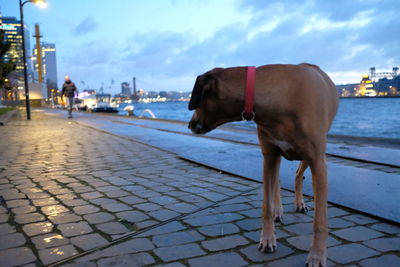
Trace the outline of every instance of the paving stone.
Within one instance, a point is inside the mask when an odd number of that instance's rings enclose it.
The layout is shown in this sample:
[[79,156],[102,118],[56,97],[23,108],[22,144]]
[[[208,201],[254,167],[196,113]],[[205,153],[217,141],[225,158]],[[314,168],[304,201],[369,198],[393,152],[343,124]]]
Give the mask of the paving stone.
[[138,211],[123,211],[125,212],[120,212],[116,214],[117,217],[127,221],[131,223],[144,221],[145,220],[149,218],[149,216],[148,216],[142,212]]
[[57,215],[61,213],[68,212],[69,210],[69,209],[62,205],[53,205],[49,206],[41,207],[42,212],[47,215]]
[[169,204],[176,203],[177,201],[176,199],[171,197],[165,196],[159,196],[150,198],[149,197],[149,201],[156,203],[156,204],[164,206]]
[[26,243],[26,240],[22,233],[13,233],[12,234],[2,235],[0,237],[0,250],[6,249],[13,248],[23,245]]
[[154,266],[161,267],[184,267],[186,266],[178,262],[171,262],[173,263],[165,264],[156,265]]
[[236,253],[232,252],[227,252],[223,253],[205,256],[193,259],[188,260],[190,266],[195,267],[213,266],[224,267],[248,266],[248,264],[241,256]]
[[82,217],[76,215],[76,214],[69,212],[65,212],[67,213],[63,213],[49,216],[49,220],[55,224],[57,225],[59,224],[63,224],[68,223],[81,221],[82,219]]
[[99,267],[108,266],[114,266],[139,267],[155,263],[155,261],[152,256],[147,253],[138,253],[136,254],[130,254],[119,256],[112,257],[104,259],[99,260],[97,263]]
[[300,255],[291,256],[287,257],[271,262],[268,263],[268,267],[304,267],[306,262],[307,256],[307,254],[298,254]]
[[132,208],[122,203],[115,203],[111,204],[105,204],[101,205],[103,208],[111,212],[118,212],[122,211],[131,210]]
[[98,192],[94,191],[96,192],[89,192],[81,194],[81,197],[88,200],[89,199],[93,199],[100,198],[104,196],[102,193]]
[[[298,236],[287,238],[286,241],[290,244],[298,249],[305,251],[309,251],[311,244],[312,239],[312,235],[305,235],[303,236]],[[327,243],[327,247],[335,246],[341,244],[341,242],[330,236],[328,236]]]
[[11,209],[12,213],[17,214],[22,214],[34,212],[38,209],[36,207],[32,206],[28,205],[30,206],[25,206]]
[[400,227],[398,226],[393,225],[386,223],[377,223],[379,224],[374,224],[370,226],[370,228],[383,232],[390,234],[395,234],[400,233]]
[[363,242],[363,244],[369,247],[382,252],[396,251],[400,251],[400,237],[394,237],[390,238],[381,238],[370,240]]
[[161,221],[165,221],[171,219],[180,215],[180,213],[166,209],[162,209],[160,210],[154,211],[147,213],[151,216],[156,219]]
[[13,191],[11,192],[1,193],[0,195],[2,195],[2,198],[6,201],[20,199],[25,199],[26,197],[26,195],[18,192]]
[[148,212],[158,210],[162,207],[161,206],[153,203],[141,203],[143,204],[139,204],[135,205],[135,208],[142,210],[146,212]]
[[114,199],[106,198],[97,198],[95,199],[89,199],[90,202],[97,205],[114,204],[120,203]]
[[184,244],[186,245],[182,245],[170,247],[163,247],[154,249],[153,252],[164,261],[168,262],[171,261],[188,258],[205,255],[206,253],[196,244]]
[[241,215],[233,213],[224,213],[226,214],[221,214],[205,216],[198,217],[194,218],[186,219],[184,221],[189,224],[193,226],[201,226],[217,224],[231,222],[239,220],[243,218]]
[[380,253],[376,251],[359,244],[347,244],[338,246],[328,248],[328,258],[335,262],[342,264],[346,264],[366,258],[374,256],[379,254]]
[[79,193],[84,193],[93,191],[93,188],[89,186],[80,186],[78,187],[74,187],[73,190],[74,192]]
[[350,213],[342,209],[334,207],[329,207],[327,210],[327,214],[328,218],[336,217],[341,216],[348,214]]
[[277,250],[273,253],[263,253],[259,251],[257,245],[255,244],[249,246],[240,250],[240,252],[244,254],[247,258],[254,262],[265,262],[284,257],[286,257],[294,252],[294,251],[278,242],[277,246]]
[[51,234],[47,234],[38,236],[31,238],[32,242],[38,250],[52,247],[65,245],[69,243],[69,240],[65,238],[61,235],[56,233],[49,233]]
[[115,190],[118,190],[119,188],[115,186],[105,186],[101,187],[97,187],[96,189],[99,191],[103,192],[107,192]]
[[10,225],[6,223],[2,224],[0,224],[0,236],[3,235],[5,235],[16,232],[16,231],[15,227]]
[[76,246],[86,251],[94,248],[103,246],[108,244],[109,242],[104,238],[100,235],[96,233],[85,235],[84,235],[71,238],[71,243]]
[[343,239],[354,242],[367,240],[379,237],[383,235],[383,234],[374,230],[367,228],[363,226],[358,226],[354,227],[346,228],[345,229],[334,231],[331,233]]
[[4,214],[0,214],[0,223],[5,223],[9,220],[10,216],[10,215],[6,213]]
[[131,194],[123,190],[117,189],[119,190],[115,190],[106,192],[105,193],[108,197],[113,198],[128,196]]
[[241,228],[248,231],[259,229],[261,229],[261,219],[259,218],[255,219],[247,219],[237,222],[236,225],[237,225]]
[[43,264],[46,265],[53,263],[72,256],[78,254],[78,253],[72,245],[66,245],[64,246],[63,246],[52,248],[41,250],[39,250],[39,257]]
[[354,226],[354,224],[353,222],[344,220],[340,218],[330,218],[328,221],[328,225],[329,229],[342,228],[353,226]]
[[353,214],[348,216],[342,217],[342,218],[349,221],[359,224],[366,225],[364,224],[375,223],[379,222],[375,219],[359,214]]
[[313,233],[312,228],[312,223],[299,223],[297,224],[292,225],[288,226],[285,226],[285,230],[286,230],[292,233],[299,235],[306,235],[311,234]]
[[164,207],[170,210],[172,210],[176,212],[183,213],[189,213],[194,211],[198,209],[198,207],[194,205],[187,203],[177,202],[179,203],[175,203],[167,205]]
[[201,197],[205,198],[211,201],[217,202],[218,201],[224,200],[224,199],[228,198],[227,196],[219,193],[208,191],[209,192],[200,193]]
[[[244,211],[252,209],[252,207],[246,204],[231,204],[227,205],[223,205],[215,207],[215,209],[221,212],[229,212]],[[262,214],[260,213],[257,215],[259,216]]]
[[85,206],[80,206],[73,208],[73,210],[76,214],[81,215],[93,213],[95,213],[99,211],[99,210],[100,209],[93,205],[83,205]]
[[154,249],[154,245],[147,239],[143,238],[135,238],[119,244],[112,246],[100,251],[95,252],[86,256],[80,258],[75,261],[79,262],[92,260],[96,260],[103,257],[112,257],[122,255],[147,251],[151,251]]
[[84,200],[80,199],[73,199],[71,200],[64,200],[63,203],[67,206],[74,207],[88,205],[88,202]]
[[46,222],[41,222],[29,224],[23,226],[23,231],[29,236],[33,236],[41,234],[45,234],[51,232],[53,229],[53,225],[51,222],[45,221]]
[[77,223],[70,223],[58,225],[58,229],[61,231],[64,236],[68,237],[86,234],[89,233],[90,233],[94,230],[86,223],[88,222],[79,222]]
[[153,236],[152,241],[156,246],[161,247],[168,246],[172,246],[195,242],[198,241],[204,240],[204,237],[197,232],[195,231],[187,231],[183,232],[178,232],[161,235]]
[[52,198],[35,199],[32,200],[32,201],[35,206],[39,206],[41,207],[53,205],[59,204],[59,201],[58,201],[51,197]]
[[129,228],[128,230],[123,224],[116,222],[106,222],[108,223],[98,224],[95,227],[104,233],[111,235],[118,234],[126,233],[129,232]]
[[118,199],[127,204],[136,204],[145,202],[147,201],[143,199],[138,197],[132,196],[125,196],[127,197],[122,197]]
[[227,224],[219,224],[208,226],[202,227],[198,229],[199,232],[207,236],[211,237],[222,236],[237,233],[240,231],[239,227],[236,226],[236,225],[229,223],[225,223]]
[[0,260],[1,266],[20,266],[26,264],[27,264],[36,260],[36,258],[32,251],[29,248],[25,247],[17,247],[19,248],[14,248],[2,250],[0,252]]
[[45,218],[42,214],[38,213],[26,213],[28,214],[24,214],[16,215],[14,218],[15,222],[19,224],[24,224],[36,222],[43,221],[45,220]]
[[146,228],[149,227],[159,224],[159,222],[154,220],[148,220],[144,221],[135,223],[136,228],[141,230]]
[[383,256],[367,259],[364,260],[360,262],[360,265],[363,267],[374,267],[378,266],[391,267],[396,267],[400,266],[400,257],[393,255],[383,255]]
[[245,245],[249,243],[245,238],[240,235],[230,235],[232,236],[228,236],[216,239],[201,242],[202,246],[208,250],[211,251],[217,251],[231,249],[240,246]]
[[115,219],[115,216],[109,213],[103,212],[98,212],[100,213],[96,213],[84,215],[84,219],[88,221],[91,224],[96,224],[103,223],[111,221]]
[[14,208],[18,207],[25,206],[29,205],[29,201],[26,199],[18,199],[16,200],[11,200],[6,202],[7,207],[10,208]]

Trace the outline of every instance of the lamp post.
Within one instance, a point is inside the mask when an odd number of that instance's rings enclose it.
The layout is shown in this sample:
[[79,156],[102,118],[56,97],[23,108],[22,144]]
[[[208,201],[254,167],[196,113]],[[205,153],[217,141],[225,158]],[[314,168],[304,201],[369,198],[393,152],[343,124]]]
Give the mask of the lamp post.
[[27,0],[23,2],[21,1],[23,0],[19,0],[20,13],[21,27],[22,40],[23,60],[24,78],[26,106],[27,120],[31,120],[30,107],[29,92],[27,74],[27,69],[25,43],[24,24],[23,7],[26,3],[30,2],[40,7],[46,7],[47,4],[45,0]]

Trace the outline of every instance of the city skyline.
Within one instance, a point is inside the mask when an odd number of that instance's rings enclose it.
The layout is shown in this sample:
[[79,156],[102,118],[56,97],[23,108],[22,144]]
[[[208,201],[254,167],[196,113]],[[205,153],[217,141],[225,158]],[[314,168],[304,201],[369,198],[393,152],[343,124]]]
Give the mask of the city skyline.
[[[318,65],[328,73],[336,84],[358,83],[371,66],[383,71],[399,65],[400,55],[396,52],[400,44],[395,36],[399,35],[400,23],[396,16],[400,9],[396,1],[381,1],[375,0],[322,2],[312,1],[256,1],[248,2],[236,0],[186,2],[177,0],[172,1],[153,1],[147,3],[119,0],[110,5],[105,1],[60,1],[48,0],[48,9],[39,9],[30,4],[25,6],[26,23],[32,33],[34,24],[39,22],[44,41],[57,44],[58,86],[62,83],[63,77],[68,73],[80,88],[84,87],[81,81],[91,88],[99,89],[103,84],[104,90],[114,94],[119,92],[121,83],[136,77],[138,89],[162,91],[191,91],[196,76],[216,66],[224,67],[240,65],[260,65],[276,63],[293,63],[310,62]],[[18,1],[0,0],[2,16],[16,16],[19,20]]]

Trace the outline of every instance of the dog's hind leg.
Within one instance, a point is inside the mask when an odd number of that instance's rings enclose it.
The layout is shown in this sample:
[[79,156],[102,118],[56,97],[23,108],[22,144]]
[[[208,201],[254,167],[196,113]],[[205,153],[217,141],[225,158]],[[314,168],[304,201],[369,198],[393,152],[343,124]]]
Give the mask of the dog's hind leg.
[[304,202],[302,188],[303,190],[303,185],[304,173],[308,166],[307,162],[305,161],[301,161],[298,168],[296,172],[295,181],[295,206],[296,212],[300,212],[304,213],[308,211],[308,209]]
[[258,129],[259,138],[264,158],[263,161],[263,190],[264,196],[262,208],[262,227],[259,246],[259,250],[263,252],[272,252],[276,250],[276,239],[274,225],[275,212],[277,207],[275,207],[278,196],[280,205],[279,184],[279,170],[281,158],[278,148],[267,142],[266,141],[260,129]]
[[310,166],[312,174],[313,193],[314,193],[315,212],[313,226],[313,238],[310,251],[307,258],[307,262],[309,267],[326,266],[326,258],[327,254],[326,249],[326,242],[328,234],[327,221],[327,169],[326,164],[325,155],[323,155],[318,159],[314,160],[310,162]]

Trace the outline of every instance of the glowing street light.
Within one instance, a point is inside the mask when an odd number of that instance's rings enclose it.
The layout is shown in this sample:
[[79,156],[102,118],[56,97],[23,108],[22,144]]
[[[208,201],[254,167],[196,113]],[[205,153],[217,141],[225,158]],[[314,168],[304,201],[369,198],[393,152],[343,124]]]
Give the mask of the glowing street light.
[[27,2],[33,3],[38,6],[42,8],[46,7],[48,3],[44,0],[27,0],[23,2],[21,1],[23,0],[19,0],[20,12],[21,29],[22,35],[22,43],[23,57],[24,77],[26,104],[27,120],[31,119],[30,109],[29,96],[29,92],[27,74],[27,69],[25,45],[24,28],[24,22],[23,7]]

